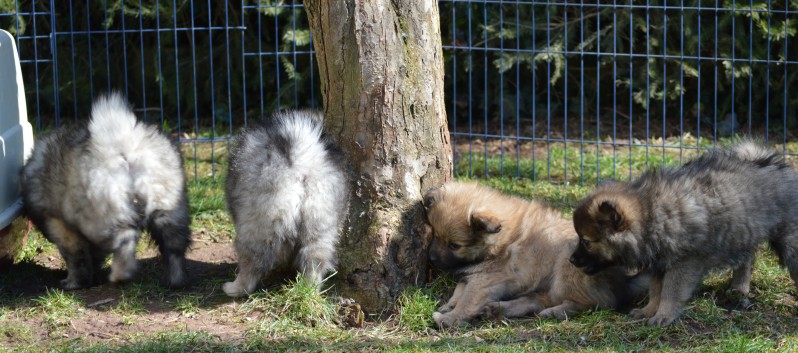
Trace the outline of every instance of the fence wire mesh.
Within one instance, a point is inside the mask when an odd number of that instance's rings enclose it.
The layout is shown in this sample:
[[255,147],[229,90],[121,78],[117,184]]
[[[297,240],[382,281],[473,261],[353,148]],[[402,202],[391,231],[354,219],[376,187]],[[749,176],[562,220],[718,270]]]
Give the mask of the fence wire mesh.
[[[798,1],[630,1],[622,2],[439,0],[444,48],[446,105],[458,176],[502,176],[548,180],[553,183],[593,183],[602,179],[627,179],[643,167],[679,163],[699,149],[744,136],[754,137],[793,156],[798,150],[794,145],[797,117],[798,45],[794,45]],[[145,0],[135,1],[8,1],[0,1],[0,26],[16,36],[25,79],[30,120],[39,132],[86,118],[93,96],[109,90],[123,91],[145,121],[154,122],[196,151],[198,145],[210,144],[211,155],[242,127],[281,108],[320,107],[319,83],[307,20],[301,2],[282,0],[236,1]]]

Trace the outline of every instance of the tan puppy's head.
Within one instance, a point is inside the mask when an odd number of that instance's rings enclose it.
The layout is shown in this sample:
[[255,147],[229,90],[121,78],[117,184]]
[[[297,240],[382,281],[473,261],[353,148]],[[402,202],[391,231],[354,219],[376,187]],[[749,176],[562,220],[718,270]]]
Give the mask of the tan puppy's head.
[[428,221],[432,227],[434,236],[429,251],[430,261],[437,267],[454,275],[460,274],[469,267],[482,261],[489,255],[489,247],[486,243],[487,238],[498,233],[502,230],[502,225],[497,217],[488,210],[481,210],[473,204],[473,192],[479,192],[479,188],[464,188],[459,185],[446,186],[428,191],[423,198],[423,202]]
[[619,183],[600,189],[588,197],[575,209],[573,217],[574,226],[579,238],[579,245],[570,258],[570,262],[581,269],[587,274],[595,274],[608,267],[616,265],[625,265],[626,255],[630,252],[636,253],[640,249],[636,246],[639,238],[638,232],[641,228],[641,220],[640,205],[637,198],[623,192],[624,184]]

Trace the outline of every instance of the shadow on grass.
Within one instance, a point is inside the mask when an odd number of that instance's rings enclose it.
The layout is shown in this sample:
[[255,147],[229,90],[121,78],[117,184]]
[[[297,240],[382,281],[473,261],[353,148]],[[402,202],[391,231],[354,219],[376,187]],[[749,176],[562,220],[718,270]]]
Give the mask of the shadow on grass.
[[[160,279],[165,270],[160,261],[160,257],[139,258],[139,271],[131,281],[123,284],[112,284],[106,281],[90,288],[66,291],[82,302],[85,307],[102,311],[117,308],[134,312],[160,313],[178,310],[175,303],[184,301],[202,310],[208,310],[236,301],[246,301],[247,297],[236,299],[227,296],[221,289],[222,284],[235,279],[237,263],[226,262],[220,263],[199,261],[187,259],[186,266],[190,279],[189,285],[184,288],[170,289]],[[10,266],[0,274],[0,308],[12,309],[37,306],[33,299],[49,295],[49,290],[61,290],[60,281],[67,276],[66,270],[56,269],[31,261],[25,261]],[[257,290],[275,290],[288,283],[296,277],[296,269],[280,267],[264,277]],[[108,276],[109,270],[106,266],[100,276],[103,280]]]
[[[66,277],[66,271],[53,269],[33,262],[22,262],[20,263],[7,266],[0,274],[0,298],[9,297],[31,296],[44,294],[48,287],[57,287],[60,281]],[[5,306],[5,300],[1,300],[0,306]]]
[[[221,290],[221,283],[234,279],[236,263],[215,263],[187,260],[187,269],[191,283],[185,288],[171,289],[163,285],[160,278],[164,270],[158,257],[144,258],[139,261],[140,268],[137,274],[130,282],[121,284],[112,284],[106,281],[94,287],[70,291],[76,298],[84,302],[86,306],[100,309],[114,306],[125,298],[132,300],[147,311],[169,311],[173,309],[164,302],[184,297],[199,297],[203,299],[197,302],[199,308],[208,309],[232,301]],[[28,299],[46,295],[50,289],[61,289],[60,282],[67,274],[66,270],[51,268],[45,265],[29,261],[25,261],[7,267],[0,275],[0,307],[27,306],[31,305]],[[107,266],[99,277],[106,278],[109,271]]]

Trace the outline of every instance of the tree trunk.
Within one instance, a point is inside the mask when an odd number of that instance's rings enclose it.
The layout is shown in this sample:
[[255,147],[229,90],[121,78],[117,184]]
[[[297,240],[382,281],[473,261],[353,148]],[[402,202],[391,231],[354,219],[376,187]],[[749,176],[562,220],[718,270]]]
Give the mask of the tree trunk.
[[354,168],[353,190],[349,218],[345,226],[338,252],[339,264],[332,284],[340,295],[353,298],[369,313],[377,313],[390,308],[405,287],[425,284],[428,270],[427,248],[431,238],[422,223],[423,212],[420,201],[424,192],[449,180],[452,173],[452,155],[443,99],[443,62],[437,0],[306,0],[304,4],[309,18],[320,75],[327,130],[339,143]]

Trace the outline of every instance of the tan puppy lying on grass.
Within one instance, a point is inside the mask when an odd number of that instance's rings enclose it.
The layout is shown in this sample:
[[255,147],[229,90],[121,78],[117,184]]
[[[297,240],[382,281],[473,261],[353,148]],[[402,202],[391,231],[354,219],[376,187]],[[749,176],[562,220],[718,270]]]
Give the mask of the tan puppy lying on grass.
[[434,236],[430,251],[430,260],[436,266],[454,276],[459,282],[449,302],[439,308],[433,317],[438,327],[457,326],[479,317],[501,314],[507,317],[534,315],[564,319],[571,315],[594,308],[617,308],[637,299],[646,291],[645,282],[636,277],[630,277],[620,268],[609,268],[594,276],[589,276],[569,263],[569,257],[577,246],[578,238],[570,221],[563,218],[559,212],[540,203],[502,194],[490,188],[473,183],[453,182],[427,192],[423,201]]

